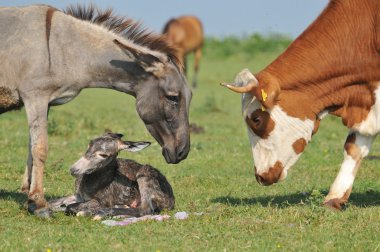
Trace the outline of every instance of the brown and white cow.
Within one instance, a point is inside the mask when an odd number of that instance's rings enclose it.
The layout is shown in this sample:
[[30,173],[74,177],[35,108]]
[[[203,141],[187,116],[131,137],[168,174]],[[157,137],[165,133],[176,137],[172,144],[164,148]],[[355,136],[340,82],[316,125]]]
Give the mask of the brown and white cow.
[[321,119],[328,113],[341,117],[343,124],[350,129],[344,148],[344,159],[339,173],[331,187],[325,201],[327,206],[339,209],[348,200],[356,174],[362,160],[368,153],[375,137],[380,131],[380,0],[331,0],[327,7],[315,21],[292,43],[287,50],[263,70],[254,76],[247,69],[238,74],[234,84],[223,84],[232,90],[242,94],[243,115],[248,128],[254,161],[256,180],[263,185],[270,185],[284,179],[289,169],[298,159],[313,135],[317,131]]

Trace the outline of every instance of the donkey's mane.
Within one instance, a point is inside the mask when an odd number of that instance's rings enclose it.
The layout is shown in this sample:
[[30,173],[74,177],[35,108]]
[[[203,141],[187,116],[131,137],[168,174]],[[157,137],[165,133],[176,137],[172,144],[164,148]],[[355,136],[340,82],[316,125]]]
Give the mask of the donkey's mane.
[[169,59],[181,69],[183,67],[178,59],[176,55],[176,49],[168,44],[163,35],[155,34],[142,27],[140,23],[128,18],[115,15],[113,9],[109,8],[104,10],[99,9],[94,4],[87,5],[75,5],[70,5],[63,10],[64,13],[72,16],[78,19],[91,22],[91,23],[102,26],[132,41],[137,44],[148,48],[152,50],[159,51],[167,55]]

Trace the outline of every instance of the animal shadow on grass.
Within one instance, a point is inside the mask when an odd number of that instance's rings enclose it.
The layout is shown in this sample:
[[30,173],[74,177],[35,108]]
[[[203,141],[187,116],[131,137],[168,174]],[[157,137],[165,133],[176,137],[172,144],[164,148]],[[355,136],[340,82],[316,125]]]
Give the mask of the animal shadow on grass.
[[24,193],[16,191],[9,191],[1,189],[0,190],[0,200],[12,200],[16,202],[20,205],[20,208],[23,208],[25,203],[27,200],[27,195]]
[[[20,208],[23,208],[28,207],[24,204],[27,202],[27,194],[20,192],[19,192],[17,188],[15,191],[11,191],[0,189],[0,200],[11,200],[19,204]],[[45,195],[47,200],[52,199],[57,197],[55,196],[56,197],[53,196]]]
[[[286,195],[270,196],[263,196],[248,198],[240,198],[228,196],[224,196],[215,198],[210,201],[216,203],[220,203],[233,206],[250,205],[254,205],[259,204],[263,206],[275,206],[279,208],[284,208],[301,204],[311,204],[307,202],[310,201],[311,192],[304,193],[295,193]],[[366,192],[362,193],[357,193],[353,192],[350,197],[348,202],[348,206],[351,205],[363,208],[374,206],[380,206],[380,192],[370,189]],[[323,198],[328,192],[323,192]]]

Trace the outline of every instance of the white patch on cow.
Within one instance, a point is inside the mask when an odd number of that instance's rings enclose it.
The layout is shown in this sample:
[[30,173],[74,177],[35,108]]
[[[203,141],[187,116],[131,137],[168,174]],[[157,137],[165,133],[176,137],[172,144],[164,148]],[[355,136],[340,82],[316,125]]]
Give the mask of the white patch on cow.
[[[375,102],[373,106],[371,108],[366,119],[362,122],[353,126],[352,129],[360,133],[360,134],[369,136],[378,134],[380,131],[380,87],[379,87],[374,91],[375,97]],[[380,85],[380,81],[378,84]]]
[[[303,120],[287,115],[280,106],[276,105],[271,109],[267,110],[275,124],[273,131],[270,133],[268,138],[262,139],[259,137],[248,127],[248,133],[257,174],[262,174],[269,171],[270,168],[274,166],[277,161],[281,162],[284,167],[284,169],[279,179],[282,180],[286,177],[288,169],[297,161],[301,154],[296,154],[293,148],[293,143],[303,137],[308,143],[311,139],[311,137],[314,126],[314,122],[309,119]],[[244,94],[242,97],[243,117],[249,115],[254,111],[261,108],[261,104],[250,94]]]
[[330,113],[329,112],[328,110],[324,110],[318,114],[318,118],[321,120]]
[[347,155],[347,153],[345,150],[344,155],[344,160],[341,166],[339,173],[331,187],[329,193],[326,197],[325,201],[329,201],[328,200],[337,198],[338,199],[342,198],[347,191],[348,190],[352,187],[355,177],[355,169],[358,164],[351,156]]

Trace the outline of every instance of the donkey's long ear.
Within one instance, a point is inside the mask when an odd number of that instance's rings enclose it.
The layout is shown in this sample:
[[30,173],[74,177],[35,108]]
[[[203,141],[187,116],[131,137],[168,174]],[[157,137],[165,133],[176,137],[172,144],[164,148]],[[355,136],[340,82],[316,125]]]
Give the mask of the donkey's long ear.
[[119,147],[119,150],[126,150],[132,152],[136,152],[141,150],[147,147],[152,143],[148,142],[142,141],[137,142],[127,141],[121,141],[118,147]]
[[118,46],[128,55],[132,56],[135,60],[145,71],[153,74],[158,77],[162,75],[164,70],[164,65],[162,61],[157,57],[151,54],[142,52],[130,46],[126,45],[122,43],[116,39],[112,41]]

